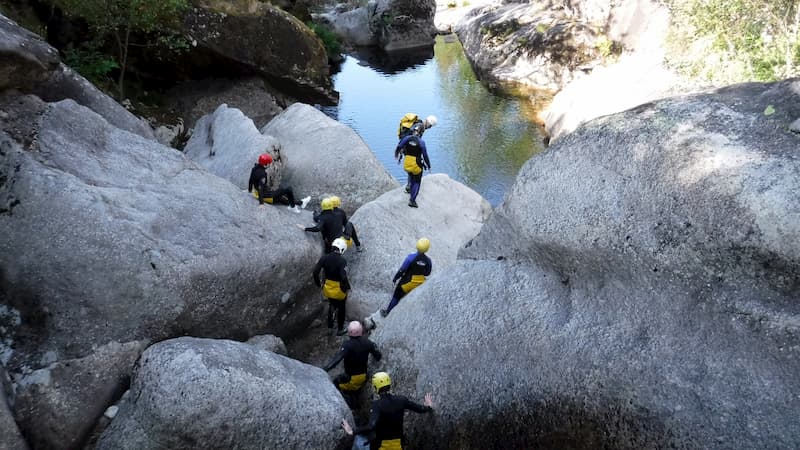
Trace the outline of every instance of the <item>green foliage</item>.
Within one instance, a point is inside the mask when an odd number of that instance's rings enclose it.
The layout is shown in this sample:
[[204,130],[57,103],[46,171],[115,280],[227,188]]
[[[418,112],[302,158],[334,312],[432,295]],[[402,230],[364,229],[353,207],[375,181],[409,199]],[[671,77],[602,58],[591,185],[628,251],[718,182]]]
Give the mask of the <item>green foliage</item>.
[[[138,45],[150,46],[156,44],[164,45],[170,50],[178,50],[188,47],[188,43],[178,32],[183,14],[189,7],[187,0],[53,0],[55,4],[69,16],[83,18],[93,30],[95,41],[108,43],[105,45],[99,45],[95,48],[116,47],[116,61],[121,72],[117,83],[120,99],[124,96],[124,77],[127,67],[129,46],[133,43],[131,39],[135,36],[145,37],[146,42]],[[95,61],[84,65],[84,70],[94,71],[103,70],[104,64],[99,64],[96,57],[89,58],[87,54],[75,53],[73,57],[75,62],[80,65],[82,61]]]
[[690,75],[703,77],[716,82],[733,82],[753,80],[768,81],[800,75],[800,3],[796,0],[669,0],[673,13],[673,28],[671,32],[670,60]]
[[612,56],[615,52],[615,43],[606,36],[602,36],[596,43],[595,46],[602,57],[607,59]]
[[307,22],[307,26],[320,38],[329,56],[337,55],[341,53],[342,49],[340,38],[329,28],[324,25],[312,22]]
[[119,68],[119,64],[111,57],[99,51],[91,45],[85,45],[80,47],[70,49],[65,52],[65,63],[74,69],[83,76],[96,85],[102,86],[108,83],[108,74],[113,70]]
[[462,2],[462,6],[464,7],[468,7],[470,4],[471,3],[467,0],[465,0]]
[[447,3],[447,7],[450,8],[454,8],[458,5],[457,4],[455,1],[451,1]]

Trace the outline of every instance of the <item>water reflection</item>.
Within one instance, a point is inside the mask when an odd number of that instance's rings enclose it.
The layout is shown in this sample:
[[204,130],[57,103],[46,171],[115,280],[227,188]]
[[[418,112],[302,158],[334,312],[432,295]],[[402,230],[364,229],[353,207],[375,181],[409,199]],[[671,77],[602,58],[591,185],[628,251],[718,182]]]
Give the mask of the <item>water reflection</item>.
[[405,182],[405,173],[392,157],[397,140],[396,132],[399,118],[407,112],[415,112],[423,117],[432,114],[439,118],[439,124],[426,132],[424,136],[432,162],[433,172],[443,172],[471,187],[495,205],[500,202],[524,162],[543,149],[541,128],[529,119],[535,116],[534,106],[525,100],[491,93],[478,81],[457,40],[440,37],[436,40],[433,58],[420,53],[409,53],[389,56],[359,53],[356,57],[348,57],[342,65],[342,70],[334,78],[335,88],[341,93],[338,108],[326,111],[357,131],[392,175]]

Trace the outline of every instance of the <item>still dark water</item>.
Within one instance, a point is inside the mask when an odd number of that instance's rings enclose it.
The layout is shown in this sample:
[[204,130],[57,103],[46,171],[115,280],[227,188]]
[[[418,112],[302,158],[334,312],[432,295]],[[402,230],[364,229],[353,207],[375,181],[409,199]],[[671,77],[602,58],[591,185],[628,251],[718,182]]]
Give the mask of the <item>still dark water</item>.
[[398,120],[408,111],[423,117],[433,114],[438,117],[438,124],[424,133],[433,173],[445,173],[478,192],[493,205],[500,203],[522,165],[533,155],[543,150],[541,127],[533,122],[537,111],[527,99],[494,94],[478,81],[457,39],[448,39],[438,36],[432,54],[407,54],[390,60],[372,55],[348,56],[334,80],[335,89],[340,92],[340,104],[325,112],[354,129],[364,140],[392,175],[404,184],[407,175],[392,157],[397,141]]

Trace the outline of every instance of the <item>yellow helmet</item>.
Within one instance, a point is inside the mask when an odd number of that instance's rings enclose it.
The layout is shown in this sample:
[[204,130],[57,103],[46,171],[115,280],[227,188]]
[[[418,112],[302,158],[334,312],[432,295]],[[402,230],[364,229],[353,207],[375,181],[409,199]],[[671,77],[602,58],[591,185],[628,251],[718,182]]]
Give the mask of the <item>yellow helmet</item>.
[[372,379],[372,383],[376,391],[379,391],[381,388],[391,386],[391,380],[387,372],[378,372],[373,375]]
[[430,240],[427,238],[421,238],[417,241],[416,246],[416,248],[419,252],[424,253],[428,251],[430,247]]
[[321,208],[323,211],[328,210],[332,210],[333,208],[333,203],[331,199],[329,198],[324,198],[321,202]]
[[336,196],[333,196],[329,198],[332,201],[333,207],[334,208],[340,207],[341,205],[341,201],[340,197]]

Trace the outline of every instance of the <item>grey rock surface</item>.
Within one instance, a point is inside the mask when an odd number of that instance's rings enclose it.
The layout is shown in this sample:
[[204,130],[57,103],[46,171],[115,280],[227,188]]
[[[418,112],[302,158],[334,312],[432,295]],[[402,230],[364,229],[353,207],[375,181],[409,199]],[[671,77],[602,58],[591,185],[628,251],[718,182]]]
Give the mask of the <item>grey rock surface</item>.
[[2,188],[0,195],[0,282],[3,304],[21,318],[4,332],[2,353],[9,349],[7,366],[10,372],[41,368],[51,362],[87,356],[93,347],[113,341],[158,340],[181,335],[245,338],[267,332],[280,335],[305,324],[317,313],[318,303],[305,301],[313,285],[308,277],[295,276],[314,265],[319,255],[318,241],[294,228],[299,216],[311,222],[310,212],[300,216],[281,207],[260,206],[251,196],[229,182],[206,172],[179,152],[109,125],[98,115],[70,100],[47,105],[30,96],[0,103],[0,110],[13,111],[0,122]]
[[[365,250],[359,254],[351,250],[344,255],[348,261],[348,274],[352,287],[347,306],[349,316],[355,319],[361,319],[386,306],[395,288],[391,280],[408,254],[416,252],[415,245],[418,238],[427,237],[432,241],[428,255],[432,261],[432,277],[436,275],[455,262],[460,249],[476,236],[491,213],[491,205],[476,192],[443,174],[424,175],[417,202],[420,208],[407,207],[408,195],[401,186],[362,206],[350,219],[355,225]],[[399,304],[413,301],[413,292]]]
[[4,368],[0,364],[0,449],[7,450],[28,450],[28,445],[21,433],[13,415],[8,399],[10,393],[6,388],[12,386],[8,378]]
[[184,149],[186,155],[210,172],[229,181],[241,189],[247,190],[251,170],[262,152],[272,154],[273,163],[267,168],[275,187],[280,184],[282,169],[285,164],[278,140],[272,136],[262,135],[255,126],[252,120],[244,115],[240,110],[222,104],[211,114],[204,116],[197,122],[192,134]]
[[151,347],[143,354],[134,376],[131,391],[116,417],[98,442],[97,449],[174,449],[252,449],[271,448],[294,449],[347,449],[352,441],[341,428],[342,418],[352,421],[352,416],[342,397],[321,369],[238,342],[184,337],[162,342]]
[[130,373],[137,359],[147,346],[147,341],[123,343],[110,343],[99,348],[87,357],[57,362],[49,366],[18,377],[14,409],[20,427],[29,438],[32,448],[59,449],[80,448],[87,441],[95,423],[109,406],[124,392],[130,380]]
[[436,7],[436,0],[377,0],[372,18],[372,25],[378,40],[379,45],[386,51],[392,51],[432,46],[436,30],[434,24],[434,18]]
[[282,339],[273,335],[262,335],[258,336],[253,336],[244,343],[254,346],[259,349],[276,353],[287,357],[287,349]]
[[37,35],[21,27],[6,17],[0,14],[0,84],[0,92],[13,89],[23,93],[32,93],[47,101],[57,101],[70,98],[94,111],[116,126],[150,139],[154,139],[153,131],[148,124],[128,111],[114,100],[102,92],[77,73],[61,63],[58,51]]
[[0,66],[0,91],[11,89],[25,91],[48,78],[49,73],[57,68],[60,62],[59,53],[37,35],[21,27],[0,13]]
[[297,197],[312,196],[312,201],[318,205],[320,200],[326,196],[337,195],[342,199],[342,206],[350,215],[363,204],[398,186],[396,182],[377,159],[361,137],[350,128],[332,119],[313,107],[302,103],[294,103],[260,130],[262,133],[277,138],[288,161],[283,172],[283,183],[293,188]]
[[242,66],[248,71],[267,77],[271,84],[284,86],[283,91],[298,97],[335,102],[338,97],[332,88],[326,51],[320,39],[304,24],[298,19],[277,7],[265,2],[238,2],[193,0],[193,6],[185,17],[185,30],[197,46],[190,50],[187,57],[194,64],[206,64],[210,60],[223,65],[233,63],[232,70]]
[[554,269],[518,261],[460,261],[413,291],[416,300],[392,312],[371,336],[384,353],[384,360],[372,370],[388,370],[395,390],[419,401],[427,391],[434,393],[434,417],[407,415],[406,432],[415,448],[449,448],[453,444],[462,449],[509,448],[761,448],[766,441],[777,448],[795,448],[799,442],[794,413],[800,405],[797,395],[797,341],[789,342],[765,330],[759,330],[748,318],[679,292],[692,292],[690,285],[676,286],[666,277],[635,285],[627,280],[574,277],[567,281]]
[[314,16],[315,19],[330,26],[345,42],[355,46],[374,46],[378,45],[378,41],[377,37],[371,28],[371,21],[374,17],[376,5],[374,1],[370,1],[364,6],[353,9],[342,11],[336,8],[324,13]]

